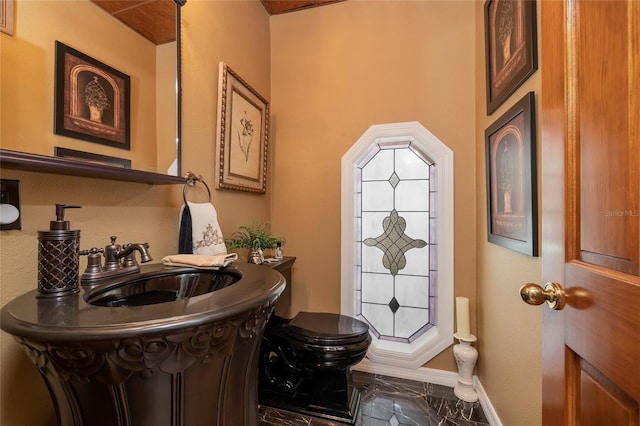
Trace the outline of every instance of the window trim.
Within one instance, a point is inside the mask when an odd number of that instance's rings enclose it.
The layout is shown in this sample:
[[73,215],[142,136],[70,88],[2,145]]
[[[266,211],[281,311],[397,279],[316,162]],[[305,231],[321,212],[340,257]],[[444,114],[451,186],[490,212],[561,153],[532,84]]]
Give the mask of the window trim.
[[355,317],[355,263],[354,259],[355,245],[355,172],[356,166],[369,151],[371,145],[378,144],[384,145],[400,142],[410,142],[415,144],[436,163],[437,204],[437,269],[438,273],[437,288],[437,324],[419,338],[410,343],[403,343],[377,339],[374,335],[367,356],[372,362],[416,369],[453,344],[453,296],[454,292],[453,241],[454,200],[453,151],[418,122],[372,125],[342,157],[341,202],[341,314]]

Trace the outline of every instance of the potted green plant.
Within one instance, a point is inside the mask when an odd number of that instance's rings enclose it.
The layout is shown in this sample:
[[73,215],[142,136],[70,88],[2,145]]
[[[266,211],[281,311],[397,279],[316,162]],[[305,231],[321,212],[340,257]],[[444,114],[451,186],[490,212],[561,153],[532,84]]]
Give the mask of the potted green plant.
[[246,225],[240,226],[238,231],[234,232],[231,237],[224,240],[228,250],[249,249],[248,262],[260,264],[264,262],[264,256],[263,251],[267,249],[274,249],[280,244],[284,244],[285,239],[281,237],[276,237],[271,234],[270,224],[257,221],[252,225]]

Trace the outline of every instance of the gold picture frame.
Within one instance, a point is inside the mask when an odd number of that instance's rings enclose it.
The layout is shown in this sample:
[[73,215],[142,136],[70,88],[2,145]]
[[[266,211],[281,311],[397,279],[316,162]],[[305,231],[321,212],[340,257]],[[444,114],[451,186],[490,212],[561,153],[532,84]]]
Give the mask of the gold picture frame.
[[217,136],[216,151],[217,169],[215,175],[215,187],[260,193],[266,193],[266,186],[268,147],[269,104],[265,99],[226,64],[221,61],[219,68],[217,125]]

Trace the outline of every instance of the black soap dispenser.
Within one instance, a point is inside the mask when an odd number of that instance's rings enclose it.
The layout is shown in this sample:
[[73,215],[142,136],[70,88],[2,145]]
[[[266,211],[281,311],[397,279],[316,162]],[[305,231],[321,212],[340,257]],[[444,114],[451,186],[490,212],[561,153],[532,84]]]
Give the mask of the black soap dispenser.
[[38,231],[38,285],[39,297],[56,297],[71,294],[79,293],[79,250],[80,230],[70,230],[70,222],[64,219],[65,209],[81,207],[62,204],[56,204],[56,220],[50,222],[50,229],[46,231]]

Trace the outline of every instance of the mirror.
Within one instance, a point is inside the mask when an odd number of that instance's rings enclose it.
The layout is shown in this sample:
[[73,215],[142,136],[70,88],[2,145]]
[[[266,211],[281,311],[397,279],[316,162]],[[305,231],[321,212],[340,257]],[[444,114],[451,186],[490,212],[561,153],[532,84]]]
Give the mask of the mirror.
[[[182,183],[180,166],[181,110],[180,87],[180,26],[181,8],[187,0],[155,0],[144,2],[117,2],[101,0],[81,0],[70,5],[65,1],[39,1],[21,2],[16,5],[14,36],[2,35],[1,64],[2,115],[0,160],[3,167],[24,169],[154,183]],[[76,96],[78,105],[86,103],[86,94],[81,94],[80,77],[62,91],[57,89],[66,64],[55,51],[57,41],[101,64],[129,78],[129,108],[120,108],[119,113],[126,110],[127,120],[118,123],[128,123],[128,144],[104,143],[88,137],[75,137],[58,131],[58,123],[54,126],[61,102],[72,104],[68,99]],[[103,84],[107,108],[113,104],[125,105],[114,101],[121,93],[120,86]],[[85,126],[87,130],[80,129],[79,135],[92,134],[94,129]],[[116,127],[113,118],[102,127]],[[144,10],[136,11],[135,4],[141,4]]]

